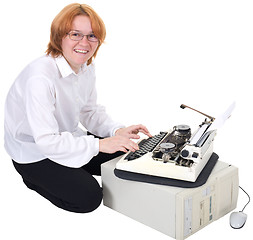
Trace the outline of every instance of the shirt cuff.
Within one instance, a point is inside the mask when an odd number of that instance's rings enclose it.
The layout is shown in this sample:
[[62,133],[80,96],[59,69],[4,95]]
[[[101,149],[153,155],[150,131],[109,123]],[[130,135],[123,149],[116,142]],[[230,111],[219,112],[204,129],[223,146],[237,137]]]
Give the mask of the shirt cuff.
[[94,138],[94,154],[93,152],[94,156],[98,155],[99,151],[99,138]]

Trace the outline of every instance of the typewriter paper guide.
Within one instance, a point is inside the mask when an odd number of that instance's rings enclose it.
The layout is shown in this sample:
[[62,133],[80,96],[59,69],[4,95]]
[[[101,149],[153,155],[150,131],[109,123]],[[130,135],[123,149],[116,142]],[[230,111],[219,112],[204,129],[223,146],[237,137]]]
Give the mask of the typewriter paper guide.
[[[177,156],[171,161],[163,161],[164,158],[160,159],[162,161],[157,161],[157,158],[154,157],[154,153],[160,147],[162,143],[169,143],[168,139],[172,139],[167,137],[173,134],[173,131],[169,131],[163,139],[159,142],[154,150],[148,152],[142,156],[135,159],[128,160],[125,155],[120,159],[116,165],[116,169],[136,173],[146,174],[149,175],[177,179],[186,181],[195,182],[199,175],[202,170],[205,166],[211,156],[213,152],[213,141],[216,134],[216,130],[222,126],[226,120],[230,117],[231,113],[235,106],[234,102],[224,113],[212,122],[203,122],[198,129],[190,139],[185,139],[185,144],[177,149]],[[175,128],[178,126],[174,126],[174,132]],[[179,135],[175,137],[180,137]]]

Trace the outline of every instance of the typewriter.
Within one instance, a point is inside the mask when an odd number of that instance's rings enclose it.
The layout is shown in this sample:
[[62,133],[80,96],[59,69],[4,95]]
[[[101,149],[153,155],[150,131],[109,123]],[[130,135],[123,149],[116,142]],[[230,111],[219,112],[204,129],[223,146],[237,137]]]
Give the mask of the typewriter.
[[142,139],[138,144],[139,146],[139,150],[125,154],[117,163],[115,169],[126,172],[141,174],[166,178],[182,180],[191,182],[195,182],[201,172],[206,165],[213,153],[213,142],[218,128],[230,115],[234,107],[233,103],[226,112],[220,118],[216,120],[212,117],[187,106],[183,104],[179,107],[183,108],[187,107],[204,115],[207,117],[198,127],[196,131],[193,134],[190,126],[183,124],[174,126],[172,130],[161,132],[158,134],[146,139]]

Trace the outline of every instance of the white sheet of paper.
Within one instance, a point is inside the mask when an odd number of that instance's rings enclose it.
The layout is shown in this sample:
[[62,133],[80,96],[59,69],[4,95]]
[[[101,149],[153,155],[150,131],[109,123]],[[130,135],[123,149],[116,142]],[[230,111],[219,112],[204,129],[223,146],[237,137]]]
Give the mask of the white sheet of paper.
[[218,129],[223,126],[223,125],[227,119],[231,116],[231,114],[235,107],[235,102],[233,102],[224,113],[219,116],[220,117],[215,118],[214,122],[211,125],[208,130],[208,132],[214,130]]
[[204,125],[200,127],[196,133],[192,138],[190,142],[191,145],[195,145],[204,133],[205,132],[207,127],[208,127],[208,125]]
[[226,120],[230,117],[232,112],[235,107],[235,102],[233,102],[224,113],[219,116],[220,117],[215,118],[214,122],[212,123],[207,132],[205,132],[206,128],[208,127],[207,125],[203,125],[193,137],[189,143],[193,145],[196,144],[200,138],[201,138],[204,133],[206,134],[211,131],[216,130],[221,127],[222,127]]

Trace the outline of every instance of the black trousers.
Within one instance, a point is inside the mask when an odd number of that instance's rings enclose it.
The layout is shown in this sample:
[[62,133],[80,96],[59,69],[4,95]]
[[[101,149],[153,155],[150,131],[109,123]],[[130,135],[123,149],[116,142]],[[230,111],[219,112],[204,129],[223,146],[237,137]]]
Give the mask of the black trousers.
[[92,175],[101,175],[101,164],[123,154],[122,152],[116,152],[118,153],[110,154],[100,153],[96,156],[87,164],[80,168],[72,168],[63,166],[54,162],[49,159],[45,159],[38,162],[27,164],[20,164],[14,161],[13,162],[14,166],[18,173],[22,176],[23,180],[27,187],[35,191],[58,207],[68,211],[80,213],[86,213],[95,210],[101,203],[103,195],[102,194],[102,190],[99,184]]

